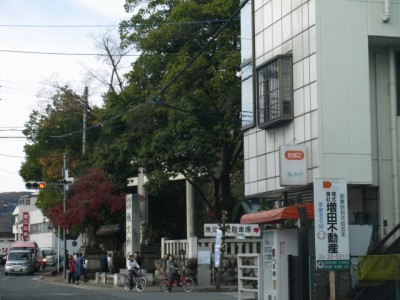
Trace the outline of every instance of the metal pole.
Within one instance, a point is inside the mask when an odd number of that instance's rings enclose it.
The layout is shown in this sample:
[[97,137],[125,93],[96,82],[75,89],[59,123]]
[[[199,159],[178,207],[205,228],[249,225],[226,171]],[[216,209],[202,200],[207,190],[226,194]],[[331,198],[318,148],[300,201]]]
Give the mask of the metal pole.
[[[66,234],[65,229],[66,231],[65,225],[63,229],[64,247],[63,263],[64,267],[64,278],[68,277],[67,276],[66,263]],[[66,211],[66,191],[67,185],[65,184],[63,184],[63,213],[67,212]],[[66,153],[64,153],[63,162],[63,172],[62,176],[64,180],[66,180],[66,176],[65,176],[67,165],[67,158]]]
[[305,207],[299,207],[297,208],[299,215],[300,219],[298,231],[298,253],[299,261],[298,270],[299,294],[295,296],[300,300],[305,300],[309,299],[309,291],[308,262],[309,253],[308,248],[308,237],[307,220],[307,216]]
[[58,231],[57,248],[58,248],[57,251],[58,258],[57,269],[57,274],[61,273],[60,272],[60,263],[61,265],[60,256],[60,227],[59,226]]
[[85,86],[83,102],[84,100],[83,107],[83,114],[82,139],[82,156],[85,156],[86,152],[86,137],[87,119],[87,114],[88,96],[88,87],[86,87]]

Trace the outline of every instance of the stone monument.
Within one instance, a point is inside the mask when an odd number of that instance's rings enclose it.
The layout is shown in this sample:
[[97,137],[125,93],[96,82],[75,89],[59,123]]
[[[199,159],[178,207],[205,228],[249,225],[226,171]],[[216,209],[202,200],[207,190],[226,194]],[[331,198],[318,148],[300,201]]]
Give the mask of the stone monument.
[[95,238],[94,229],[92,225],[87,225],[84,232],[83,237],[83,244],[78,251],[81,252],[87,261],[86,272],[88,278],[92,280],[95,276],[95,273],[101,271],[100,264],[100,257],[103,251],[97,243]]

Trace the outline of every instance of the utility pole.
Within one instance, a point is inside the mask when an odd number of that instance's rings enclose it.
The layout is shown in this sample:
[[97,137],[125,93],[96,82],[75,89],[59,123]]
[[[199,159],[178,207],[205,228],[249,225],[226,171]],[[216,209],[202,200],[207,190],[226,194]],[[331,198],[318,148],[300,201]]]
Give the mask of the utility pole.
[[219,259],[218,268],[216,276],[216,289],[220,290],[222,280],[221,275],[221,270],[223,263],[223,259],[224,253],[226,249],[225,238],[226,226],[226,222],[228,219],[227,214],[228,214],[226,210],[222,210],[221,213],[221,219],[220,230],[222,231],[221,244],[219,251],[220,251],[220,255]]
[[82,135],[82,156],[84,157],[86,153],[86,138],[87,120],[87,114],[88,96],[88,87],[85,87],[84,91],[83,104],[83,116]]
[[[65,225],[63,229],[64,249],[64,253],[63,257],[64,263],[63,261],[64,267],[64,277],[65,279],[67,274],[66,265],[67,267],[66,262],[67,261],[66,256],[67,251],[66,246],[66,234],[65,229],[66,231]],[[66,153],[64,153],[63,158],[63,164],[62,177],[65,182],[66,179],[67,161],[67,157]],[[67,189],[67,184],[63,184],[63,211],[64,215],[66,211],[66,207]]]

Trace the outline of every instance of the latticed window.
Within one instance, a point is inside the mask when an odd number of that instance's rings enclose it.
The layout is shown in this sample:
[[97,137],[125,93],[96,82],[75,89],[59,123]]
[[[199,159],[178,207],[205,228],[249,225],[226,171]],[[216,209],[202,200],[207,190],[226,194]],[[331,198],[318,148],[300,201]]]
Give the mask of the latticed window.
[[258,120],[258,126],[262,128],[267,128],[284,121],[291,120],[293,117],[292,69],[292,57],[288,55],[278,56],[261,67],[257,71],[257,98]]

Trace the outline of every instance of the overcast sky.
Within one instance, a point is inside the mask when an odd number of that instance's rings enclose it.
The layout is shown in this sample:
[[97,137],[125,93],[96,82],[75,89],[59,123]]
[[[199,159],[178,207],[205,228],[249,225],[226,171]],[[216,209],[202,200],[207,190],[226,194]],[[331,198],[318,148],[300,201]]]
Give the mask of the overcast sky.
[[[95,54],[99,52],[94,45],[91,35],[99,35],[109,29],[118,30],[117,26],[120,21],[128,18],[123,9],[124,0],[0,0],[0,192],[25,191],[25,185],[18,172],[24,157],[23,147],[26,142],[21,131],[32,110],[40,108],[40,102],[37,96],[43,88],[49,88],[48,84],[55,78],[60,82],[70,84],[78,92],[83,93],[83,79],[87,72],[84,68],[103,68],[95,56],[81,55],[60,55],[64,54]],[[98,101],[103,90],[97,84],[93,83],[90,90],[90,99],[92,103]],[[35,52],[43,54],[34,54],[28,52]]]

